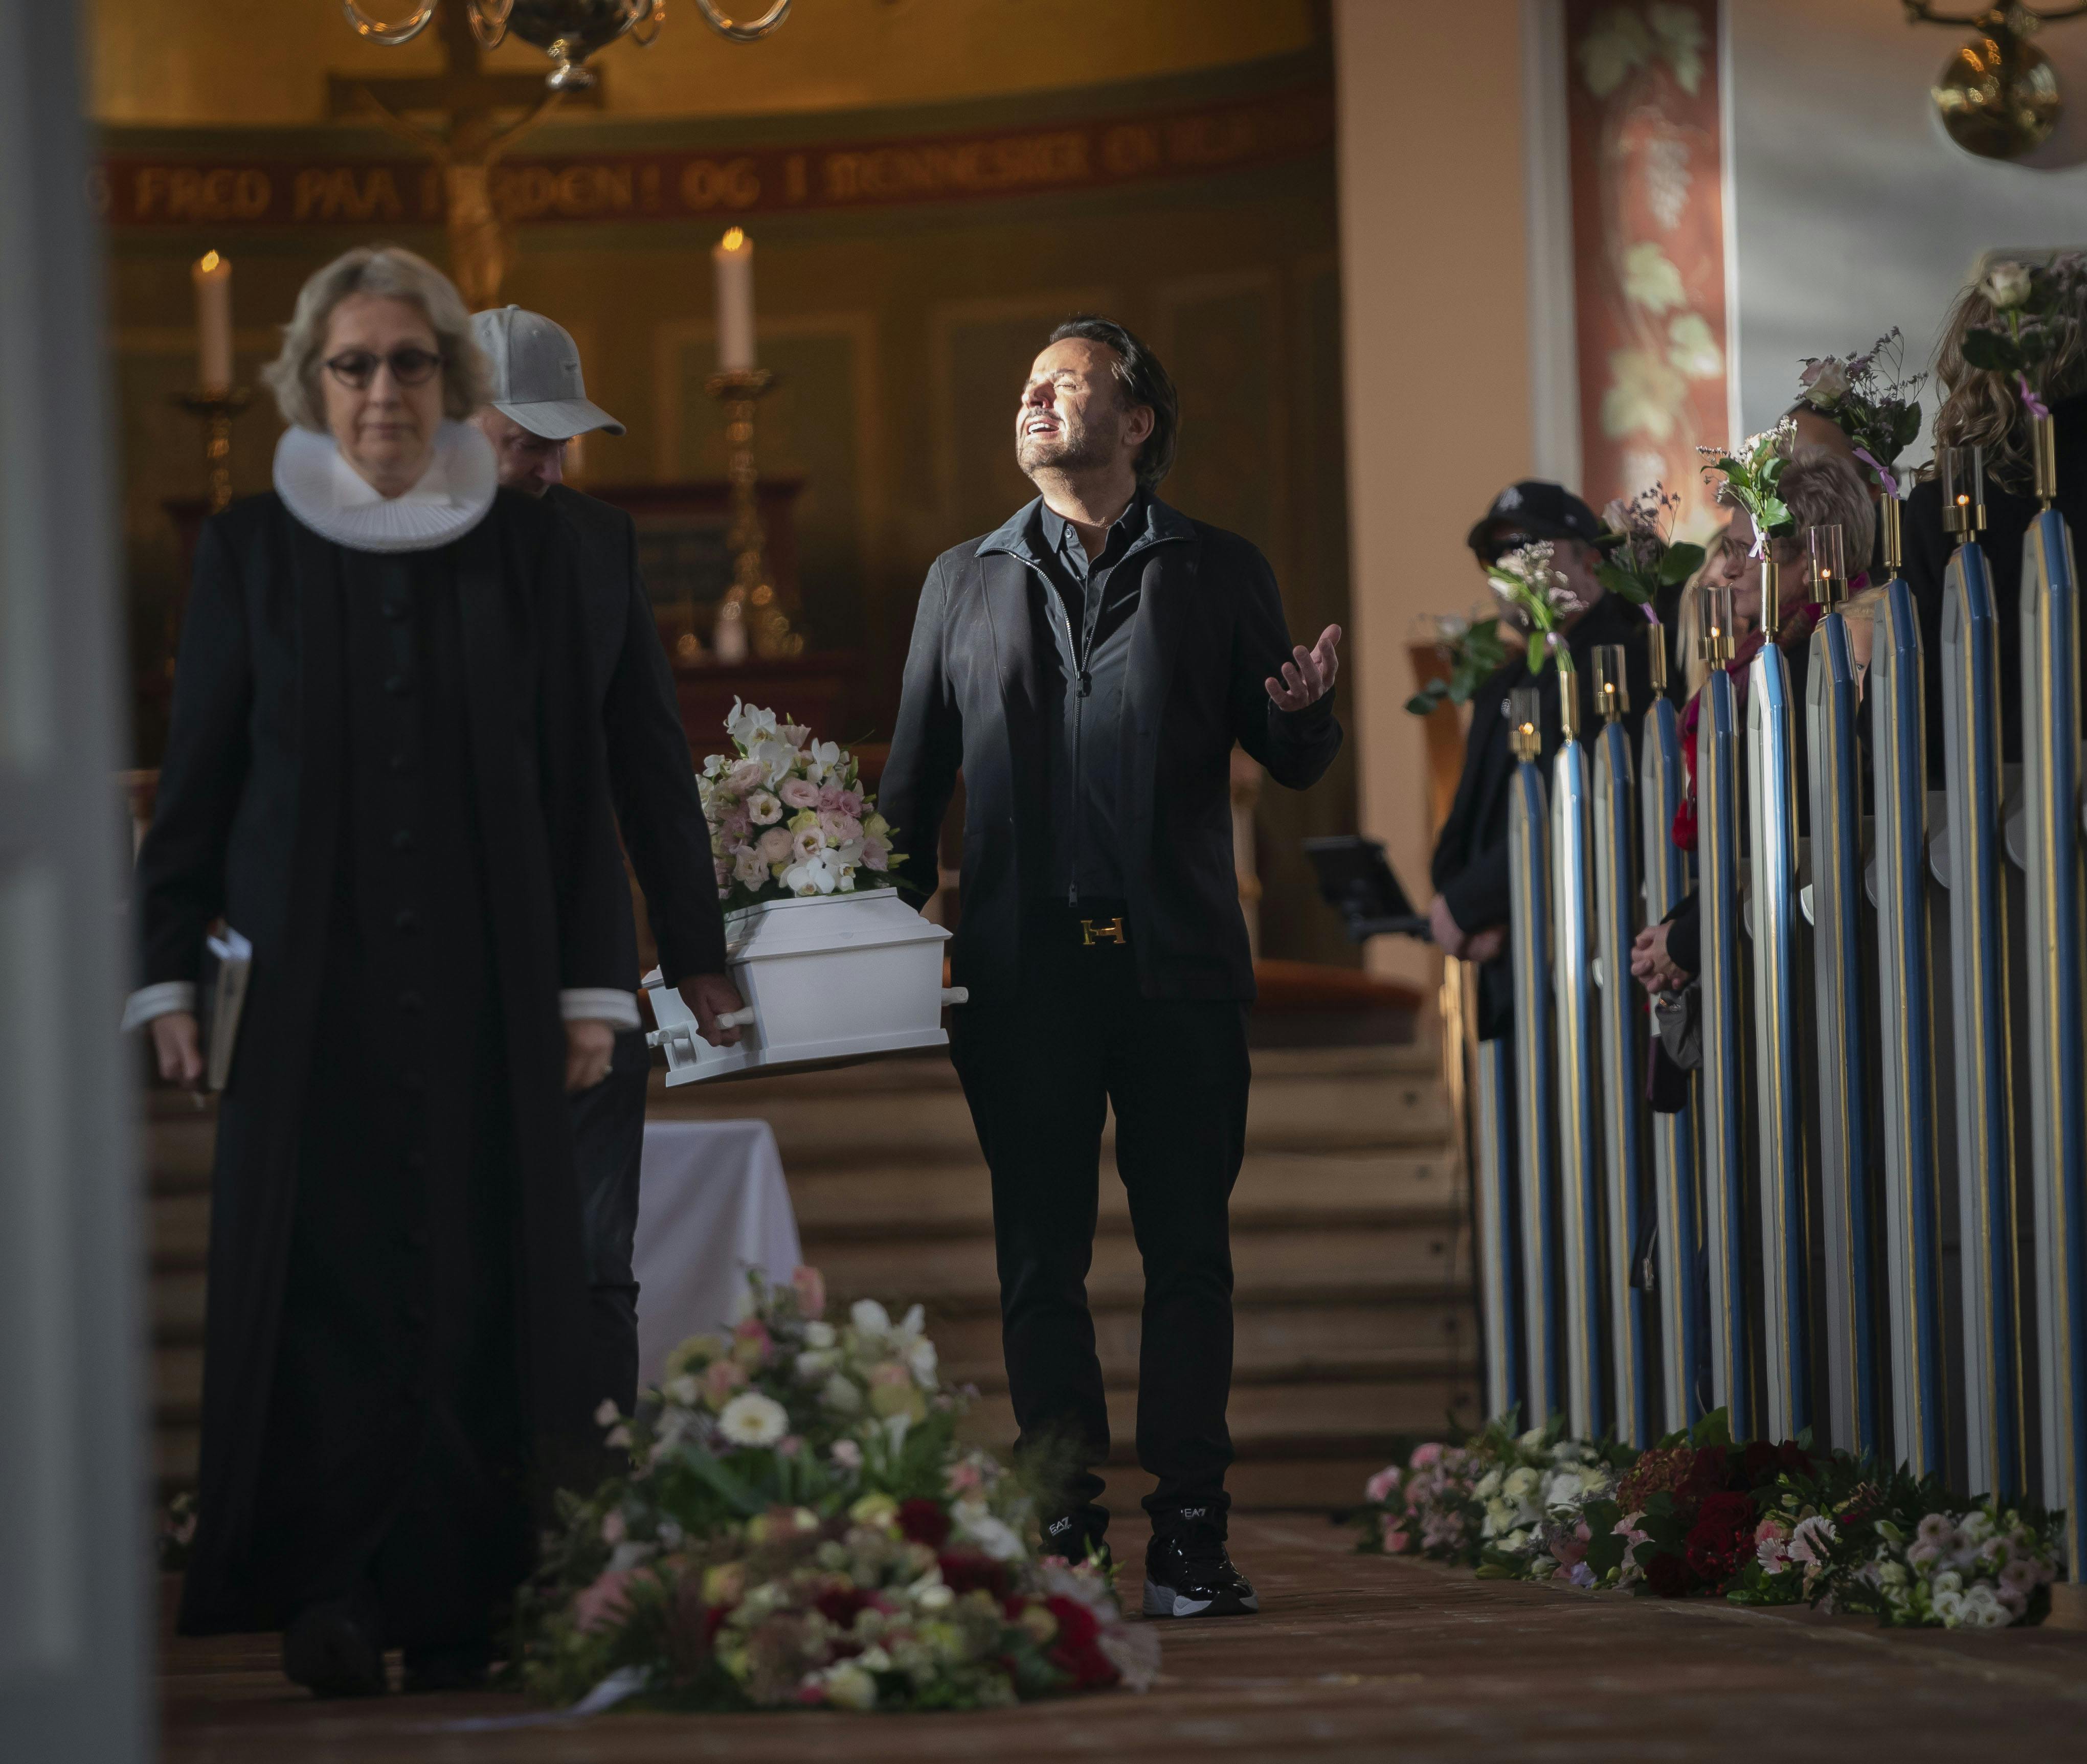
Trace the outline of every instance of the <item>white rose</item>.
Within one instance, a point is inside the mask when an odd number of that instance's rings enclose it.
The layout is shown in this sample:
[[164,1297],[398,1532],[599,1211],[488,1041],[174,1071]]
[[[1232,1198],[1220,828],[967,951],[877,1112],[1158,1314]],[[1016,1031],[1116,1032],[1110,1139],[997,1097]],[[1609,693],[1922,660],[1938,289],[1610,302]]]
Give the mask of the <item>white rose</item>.
[[2026,266],[2012,261],[1995,264],[1981,283],[1980,290],[1997,310],[2006,311],[2018,308],[2026,301],[2031,289],[2031,272]]
[[1850,379],[1845,366],[1838,359],[1829,357],[1812,363],[1801,377],[1804,401],[1816,409],[1826,410],[1840,401],[1850,390]]
[[881,1337],[890,1332],[891,1326],[889,1313],[882,1305],[875,1300],[865,1298],[856,1301],[850,1310],[850,1323],[857,1335],[864,1337]]

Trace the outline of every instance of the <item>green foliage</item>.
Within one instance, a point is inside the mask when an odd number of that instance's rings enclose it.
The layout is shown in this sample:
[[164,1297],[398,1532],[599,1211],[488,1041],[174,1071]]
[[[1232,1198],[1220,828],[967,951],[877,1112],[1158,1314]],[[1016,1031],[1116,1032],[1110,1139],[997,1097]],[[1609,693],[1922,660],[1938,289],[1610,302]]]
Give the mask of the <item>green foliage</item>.
[[1507,648],[1500,634],[1498,617],[1471,622],[1456,635],[1446,634],[1436,647],[1447,652],[1451,667],[1448,677],[1428,680],[1406,703],[1405,709],[1412,714],[1425,717],[1445,701],[1458,705],[1466,704],[1482,683],[1507,661]]

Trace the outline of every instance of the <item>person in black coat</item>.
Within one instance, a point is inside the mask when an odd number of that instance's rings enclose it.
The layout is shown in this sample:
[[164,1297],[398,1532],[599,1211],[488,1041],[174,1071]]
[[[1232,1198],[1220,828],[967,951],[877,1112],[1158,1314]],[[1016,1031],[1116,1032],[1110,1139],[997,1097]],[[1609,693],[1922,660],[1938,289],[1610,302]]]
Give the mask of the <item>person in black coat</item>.
[[[1479,963],[1478,1033],[1481,1039],[1497,1039],[1513,1025],[1513,979],[1507,939],[1511,903],[1509,849],[1512,786],[1517,764],[1509,744],[1510,694],[1534,683],[1539,692],[1543,772],[1548,789],[1551,763],[1562,740],[1560,671],[1554,661],[1533,676],[1524,656],[1514,656],[1483,682],[1473,695],[1464,765],[1449,815],[1438,836],[1430,872],[1436,893],[1428,914],[1433,940],[1448,954]],[[1594,574],[1600,523],[1586,503],[1555,484],[1529,479],[1505,488],[1468,535],[1480,565],[1487,566],[1519,546],[1544,540],[1554,546],[1554,566],[1585,609],[1564,624],[1564,640],[1579,675],[1582,735],[1594,734],[1593,649],[1619,643],[1626,648],[1627,724],[1634,754],[1643,715],[1650,701],[1650,623],[1641,609],[1605,591]]]
[[194,1004],[206,931],[220,917],[252,944],[251,976],[219,1121],[212,1195],[198,1523],[180,1614],[184,1634],[282,1629],[286,1674],[322,1695],[382,1691],[386,1647],[404,1650],[408,1689],[443,1689],[484,1675],[499,1606],[531,1566],[532,1515],[600,1458],[586,1359],[587,1285],[565,1093],[598,1084],[636,1007],[612,905],[623,891],[570,545],[553,511],[497,487],[492,450],[463,418],[480,403],[484,368],[455,288],[408,252],[352,250],[307,283],[270,378],[291,425],[276,453],[275,493],[242,501],[205,525],[180,649],[168,751],[136,880],[143,981],[126,1016],[148,1025],[164,1075],[193,1084],[202,1073]]
[[[2002,323],[1982,283],[1965,290],[1951,313],[1937,356],[1937,380],[1944,395],[1934,428],[1937,461],[1946,446],[1983,446],[1987,464],[1986,526],[1980,537],[1995,602],[2002,759],[2008,764],[2021,760],[2021,566],[2024,541],[2038,511],[2029,457],[2031,426],[2012,376],[1970,367],[1961,352],[1965,335],[1974,326],[1999,327]],[[1910,492],[1903,519],[1903,573],[1918,611],[1923,650],[1930,785],[1941,788],[1944,761],[1942,627],[1947,567],[1960,541],[1941,526],[1942,484],[1932,474]],[[2061,332],[2064,340],[2049,366],[2046,398],[2055,424],[2057,473],[2055,507],[2076,535],[2087,518],[2087,286],[2074,282],[2069,305],[2042,321]],[[2078,622],[2083,664],[2087,667],[2087,620]]]
[[940,828],[959,768],[966,782],[960,920],[952,952],[954,980],[971,994],[954,1016],[953,1054],[992,1174],[1005,1354],[1020,1444],[1069,1471],[1063,1503],[1044,1523],[1046,1550],[1075,1558],[1103,1548],[1098,1464],[1108,1454],[1108,1414],[1084,1287],[1095,1227],[1099,1145],[1107,1108],[1115,1108],[1117,1158],[1146,1272],[1137,1431],[1139,1462],[1154,1476],[1145,1608],[1160,1616],[1253,1610],[1255,1596],[1224,1551],[1231,1327],[1227,1201],[1243,1157],[1248,1068],[1242,1011],[1255,986],[1233,861],[1228,763],[1236,742],[1285,786],[1306,788],[1324,773],[1342,739],[1330,705],[1339,630],[1329,626],[1312,650],[1291,646],[1273,574],[1250,543],[1175,512],[1154,494],[1172,458],[1177,402],[1163,369],[1133,334],[1108,321],[1081,317],[1061,326],[1036,360],[1015,413],[1017,460],[1042,493],[994,532],[945,552],[930,570],[920,599],[880,805],[907,854],[901,884],[924,898],[936,890]]
[[[576,553],[592,682],[606,741],[610,790],[625,848],[642,889],[664,982],[678,988],[712,1045],[735,1045],[740,1031],[718,1022],[745,1003],[728,978],[716,865],[671,673],[639,570],[636,529],[630,515],[562,482],[565,444],[587,432],[624,432],[623,426],[587,397],[578,352],[570,334],[548,318],[512,305],[473,315],[472,330],[489,363],[489,400],[474,419],[495,450],[501,486],[544,500],[559,514]],[[647,1089],[652,1061],[642,1029],[620,1033],[608,1079],[573,1099],[577,1165],[586,1222],[598,1391],[625,1414],[634,1407],[638,1378],[638,1285],[633,1269]],[[635,984],[638,962],[634,920],[627,890],[613,910],[619,957]]]

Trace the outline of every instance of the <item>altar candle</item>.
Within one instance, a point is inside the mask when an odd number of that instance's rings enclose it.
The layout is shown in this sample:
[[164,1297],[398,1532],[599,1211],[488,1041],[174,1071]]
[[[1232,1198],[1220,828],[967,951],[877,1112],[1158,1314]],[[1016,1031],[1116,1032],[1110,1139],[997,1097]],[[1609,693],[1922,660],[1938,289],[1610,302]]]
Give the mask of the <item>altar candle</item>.
[[753,246],[741,229],[735,227],[726,233],[712,253],[715,274],[716,316],[719,369],[725,373],[751,371],[756,365],[753,273]]
[[198,383],[203,390],[216,393],[229,392],[233,385],[233,329],[231,295],[232,267],[228,260],[213,249],[198,260],[191,268],[196,303],[198,346]]

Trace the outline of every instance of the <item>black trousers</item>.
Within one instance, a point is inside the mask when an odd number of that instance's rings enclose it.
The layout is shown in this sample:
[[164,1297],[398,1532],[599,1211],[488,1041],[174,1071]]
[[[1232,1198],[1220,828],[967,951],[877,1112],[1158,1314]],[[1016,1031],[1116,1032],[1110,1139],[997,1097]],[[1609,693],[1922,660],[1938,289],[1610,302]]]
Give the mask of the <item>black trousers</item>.
[[596,1398],[608,1397],[627,1415],[635,1407],[638,1369],[637,1311],[638,1289],[633,1267],[646,1097],[651,1059],[641,1029],[617,1034],[610,1072],[601,1083],[572,1098],[576,1170],[585,1235],[590,1293],[590,1383]]
[[1157,1527],[1225,1513],[1224,1474],[1234,1455],[1225,1419],[1233,1353],[1228,1201],[1242,1162],[1249,1072],[1242,1007],[1236,1002],[1152,999],[1140,994],[1132,952],[1112,944],[1082,944],[1078,917],[1055,908],[1041,920],[1018,999],[966,1006],[956,1012],[952,1051],[992,1177],[1005,1359],[1021,1451],[1066,1467],[1069,1495],[1097,1535],[1106,1523],[1095,1467],[1109,1455],[1108,1413],[1086,1289],[1096,1225],[1100,1144],[1107,1106],[1116,1111],[1116,1157],[1144,1271],[1137,1443],[1140,1464],[1159,1483],[1145,1503]]

